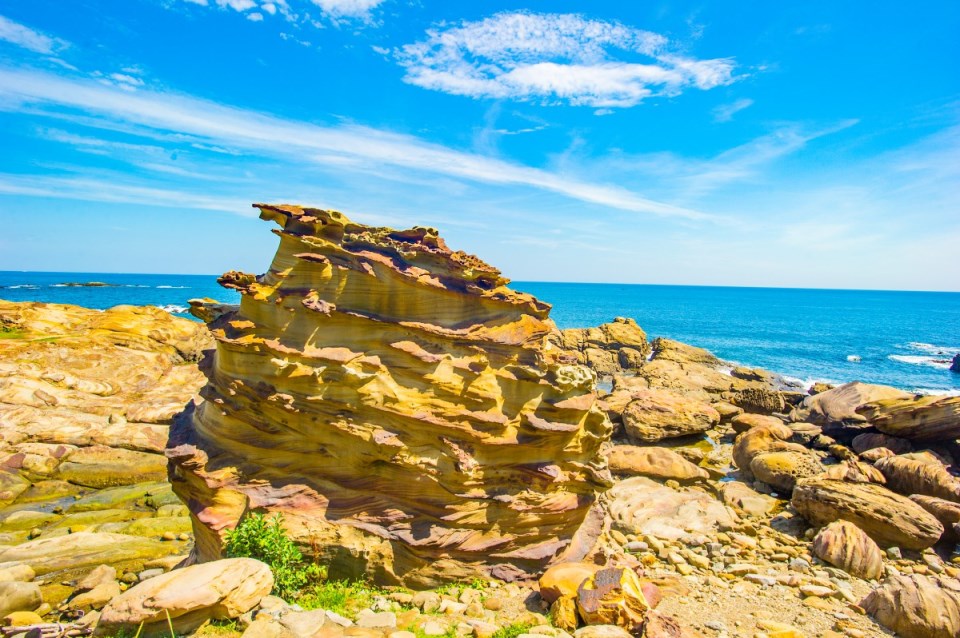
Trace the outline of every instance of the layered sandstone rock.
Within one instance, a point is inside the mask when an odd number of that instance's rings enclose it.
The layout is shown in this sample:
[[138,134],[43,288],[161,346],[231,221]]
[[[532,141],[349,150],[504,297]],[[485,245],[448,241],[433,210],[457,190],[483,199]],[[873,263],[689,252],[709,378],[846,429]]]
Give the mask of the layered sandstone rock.
[[924,443],[954,440],[960,436],[960,397],[950,396],[941,397],[935,396],[911,397],[905,398],[893,398],[872,402],[857,409],[857,413],[869,421],[879,430],[886,434]]
[[905,638],[954,638],[960,634],[960,586],[955,579],[940,579],[917,574],[893,576],[872,592],[861,602],[861,606],[881,624]]
[[838,520],[845,520],[855,524],[879,544],[885,546],[894,545],[910,549],[923,549],[936,543],[943,532],[943,527],[936,518],[911,500],[874,483],[854,483],[819,477],[800,480],[794,489],[791,502],[796,511],[812,524],[822,526]]
[[647,341],[646,334],[633,319],[618,317],[612,322],[595,327],[566,329],[551,338],[558,347],[571,353],[576,357],[578,363],[589,366],[599,374],[606,375],[619,374],[626,371],[635,371],[643,365],[651,351],[651,346]]
[[206,401],[177,425],[168,453],[175,490],[192,509],[197,558],[204,561],[220,557],[223,534],[249,510],[283,513],[290,535],[329,566],[332,577],[368,574],[380,582],[422,586],[441,581],[465,580],[482,573],[508,579],[528,575],[554,560],[583,557],[598,530],[596,499],[610,481],[599,448],[611,435],[610,422],[596,404],[595,375],[547,343],[556,328],[548,318],[549,305],[511,289],[497,270],[465,252],[452,252],[432,229],[395,230],[357,225],[336,211],[260,205],[261,217],[279,224],[280,245],[269,272],[259,277],[231,271],[219,281],[243,294],[239,308],[195,301],[194,313],[207,320],[217,342],[216,355],[203,365],[209,380],[202,393]]
[[879,579],[883,572],[883,555],[878,545],[862,530],[852,523],[844,520],[838,520],[821,529],[814,539],[812,549],[814,554],[823,560],[857,577],[868,579]]

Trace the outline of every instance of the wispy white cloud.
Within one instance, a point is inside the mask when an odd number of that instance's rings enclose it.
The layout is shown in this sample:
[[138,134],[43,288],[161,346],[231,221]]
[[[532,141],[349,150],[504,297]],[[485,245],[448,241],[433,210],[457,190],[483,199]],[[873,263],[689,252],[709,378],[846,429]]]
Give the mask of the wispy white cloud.
[[714,122],[728,122],[732,120],[735,114],[748,108],[754,104],[754,100],[747,98],[742,98],[730,103],[720,105],[713,109]]
[[66,41],[48,35],[11,20],[0,15],[0,39],[39,54],[51,55],[69,46]]
[[0,174],[0,194],[59,198],[110,203],[143,204],[226,212],[251,216],[250,201],[214,196],[204,196],[193,192],[118,183],[114,180],[104,180],[70,176],[44,176]]
[[316,5],[326,14],[335,17],[346,17],[364,19],[369,18],[372,10],[382,4],[386,0],[310,0]]
[[182,2],[203,7],[216,7],[222,10],[230,10],[243,15],[249,20],[260,23],[267,16],[278,16],[288,22],[298,25],[310,25],[322,28],[322,23],[310,18],[310,9],[316,9],[327,20],[336,24],[348,22],[374,25],[373,11],[387,0],[293,0],[293,6],[286,0],[181,0]]
[[606,108],[631,107],[650,97],[676,95],[689,88],[705,90],[735,82],[734,62],[728,58],[700,60],[675,53],[667,37],[611,21],[591,20],[577,14],[499,13],[478,22],[463,22],[454,26],[444,25],[428,31],[426,39],[397,48],[392,54],[406,72],[404,81],[424,88],[477,98],[511,99],[549,104],[567,104]]
[[572,199],[630,212],[691,219],[708,219],[705,213],[648,198],[621,186],[583,180],[574,176],[456,150],[415,137],[352,124],[324,126],[289,120],[222,105],[189,96],[145,90],[129,92],[103,86],[91,80],[67,78],[41,71],[0,69],[0,108],[58,117],[64,109],[81,111],[87,116],[86,125],[110,128],[118,124],[136,126],[150,131],[190,136],[197,142],[329,165],[349,166],[355,164],[400,168],[410,173],[421,172],[483,183],[522,186],[561,194]]

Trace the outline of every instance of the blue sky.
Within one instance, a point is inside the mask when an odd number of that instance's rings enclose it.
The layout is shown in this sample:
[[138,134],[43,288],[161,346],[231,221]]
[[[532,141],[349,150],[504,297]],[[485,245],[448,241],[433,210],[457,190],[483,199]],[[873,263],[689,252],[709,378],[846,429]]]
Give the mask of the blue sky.
[[438,226],[452,247],[474,252],[518,280],[895,289],[960,290],[960,2],[899,2],[435,2],[424,0],[3,0],[0,11],[0,270],[215,273],[235,268],[261,273],[272,258],[276,239],[251,211],[251,201],[292,202],[339,209],[364,224]]

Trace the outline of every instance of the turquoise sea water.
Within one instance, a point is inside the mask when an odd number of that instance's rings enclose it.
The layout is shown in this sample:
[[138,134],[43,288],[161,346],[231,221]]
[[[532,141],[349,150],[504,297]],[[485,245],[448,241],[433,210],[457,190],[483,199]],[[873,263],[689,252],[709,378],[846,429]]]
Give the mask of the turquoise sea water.
[[[913,391],[960,394],[960,374],[949,371],[949,360],[960,351],[960,293],[863,291],[564,283],[513,282],[512,286],[553,304],[552,317],[561,328],[593,326],[620,316],[634,317],[651,337],[664,336],[709,349],[722,358],[743,365],[765,368],[807,382],[818,380],[841,382],[857,380],[891,385]],[[42,301],[105,308],[120,304],[157,305],[183,317],[189,298],[210,297],[226,302],[237,302],[238,294],[217,285],[215,276],[69,273],[0,272],[0,298],[16,301]],[[108,287],[67,287],[64,283],[95,281],[114,284]]]

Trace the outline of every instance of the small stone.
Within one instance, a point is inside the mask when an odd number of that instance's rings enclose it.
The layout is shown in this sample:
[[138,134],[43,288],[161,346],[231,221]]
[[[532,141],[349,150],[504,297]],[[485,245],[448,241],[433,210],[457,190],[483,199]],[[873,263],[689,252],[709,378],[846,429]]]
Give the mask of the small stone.
[[411,602],[415,606],[419,608],[425,613],[431,613],[436,611],[439,609],[441,602],[441,598],[437,593],[430,591],[422,591],[414,594]]
[[437,611],[449,615],[454,615],[463,613],[466,609],[467,605],[456,601],[448,600],[442,600]]
[[501,600],[497,597],[489,597],[484,600],[482,604],[484,609],[492,611],[498,611],[502,608],[502,604]]
[[719,632],[723,632],[727,631],[725,624],[719,621],[715,620],[709,620],[704,623],[705,627],[713,630]]
[[752,573],[758,573],[759,571],[758,567],[754,565],[742,563],[737,563],[729,566],[726,571],[731,574],[738,576],[741,576]]
[[424,636],[444,636],[447,632],[447,627],[436,621],[430,620],[423,624],[420,628]]
[[166,541],[172,541],[177,540],[177,534],[171,531],[167,531],[161,536],[161,540]]
[[801,593],[807,596],[824,597],[828,597],[834,595],[834,590],[829,587],[814,585],[802,585],[800,588]]
[[756,583],[760,585],[765,587],[769,587],[774,585],[778,582],[776,578],[771,576],[767,576],[753,573],[745,575],[745,580]]
[[366,609],[357,614],[356,624],[358,627],[384,629],[391,629],[396,628],[397,624],[396,614],[388,611],[379,612],[375,612]]
[[626,544],[625,547],[626,550],[632,552],[639,552],[646,551],[649,547],[648,543],[640,541],[631,541]]
[[886,553],[888,557],[893,560],[902,560],[902,553],[899,547],[893,546],[886,549]]

